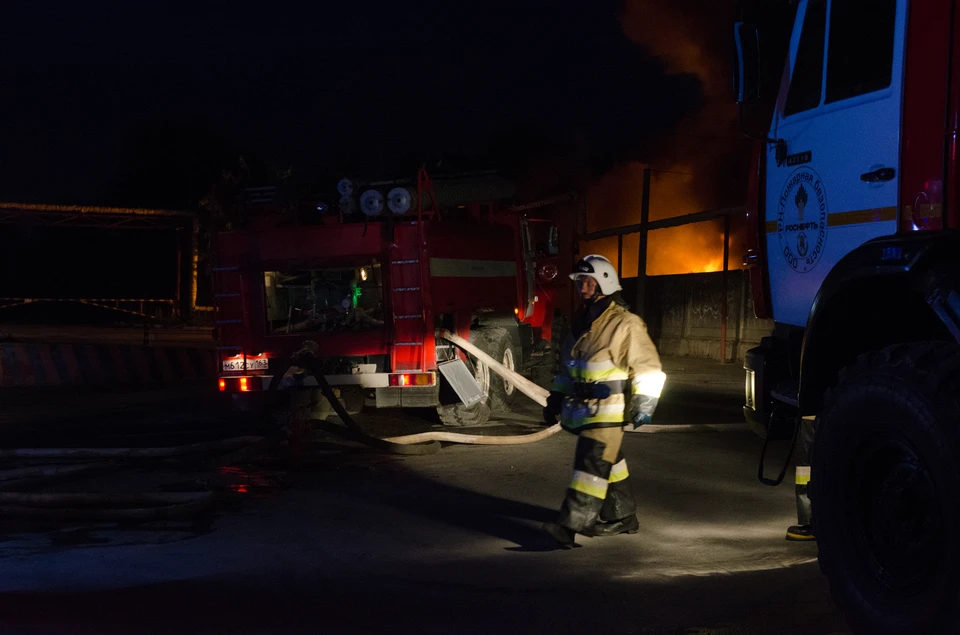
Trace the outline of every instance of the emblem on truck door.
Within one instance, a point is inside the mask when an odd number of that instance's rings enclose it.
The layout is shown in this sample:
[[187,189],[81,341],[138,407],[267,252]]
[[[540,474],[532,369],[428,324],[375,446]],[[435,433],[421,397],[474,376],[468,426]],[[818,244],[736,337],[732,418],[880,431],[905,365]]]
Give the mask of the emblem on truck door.
[[777,231],[781,253],[792,269],[800,273],[806,273],[814,268],[823,254],[827,232],[827,217],[828,207],[823,182],[815,171],[805,166],[794,171],[787,180],[779,198],[777,222]]

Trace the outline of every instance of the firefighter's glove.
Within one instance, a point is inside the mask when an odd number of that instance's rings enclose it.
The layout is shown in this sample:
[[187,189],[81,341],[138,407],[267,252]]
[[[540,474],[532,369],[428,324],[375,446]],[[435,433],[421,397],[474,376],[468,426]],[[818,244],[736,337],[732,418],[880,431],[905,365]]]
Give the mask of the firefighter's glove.
[[543,422],[547,427],[555,425],[562,410],[562,406],[564,397],[563,393],[552,391],[547,399],[547,404],[543,409]]
[[547,403],[546,407],[555,417],[560,415],[562,411],[562,407],[565,396],[563,393],[556,391],[551,391],[547,399]]
[[544,407],[542,413],[543,411],[543,424],[548,427],[551,427],[557,423],[557,416],[553,413],[549,407]]
[[651,423],[653,415],[658,403],[658,398],[639,394],[635,394],[631,398],[629,413],[633,429],[636,429],[643,425]]

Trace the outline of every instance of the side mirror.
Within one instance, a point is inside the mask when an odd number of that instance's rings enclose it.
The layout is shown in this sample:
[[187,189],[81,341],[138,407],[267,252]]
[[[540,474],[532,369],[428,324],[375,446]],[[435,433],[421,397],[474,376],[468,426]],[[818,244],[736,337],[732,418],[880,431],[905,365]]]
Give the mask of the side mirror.
[[554,225],[550,227],[548,246],[547,252],[551,255],[559,255],[559,231],[557,226]]
[[758,30],[753,26],[743,22],[736,22],[734,26],[734,35],[736,50],[736,67],[734,71],[734,93],[738,104],[748,104],[757,102],[760,98],[760,68],[759,37]]

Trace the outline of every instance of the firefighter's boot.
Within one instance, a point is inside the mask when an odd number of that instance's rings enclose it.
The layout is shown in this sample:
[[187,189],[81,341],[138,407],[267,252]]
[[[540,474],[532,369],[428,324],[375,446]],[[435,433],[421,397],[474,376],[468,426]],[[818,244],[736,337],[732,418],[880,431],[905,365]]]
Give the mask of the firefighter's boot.
[[813,532],[811,525],[795,525],[789,527],[786,533],[786,540],[791,541],[812,541],[816,540],[815,534]]
[[558,524],[552,523],[544,523],[541,528],[544,532],[553,538],[557,542],[558,546],[564,549],[570,549],[578,546],[575,542],[576,532],[568,528]]
[[635,534],[639,532],[639,522],[636,515],[632,515],[621,519],[613,521],[599,521],[594,525],[583,532],[583,535],[590,537],[597,537],[612,536],[622,534]]

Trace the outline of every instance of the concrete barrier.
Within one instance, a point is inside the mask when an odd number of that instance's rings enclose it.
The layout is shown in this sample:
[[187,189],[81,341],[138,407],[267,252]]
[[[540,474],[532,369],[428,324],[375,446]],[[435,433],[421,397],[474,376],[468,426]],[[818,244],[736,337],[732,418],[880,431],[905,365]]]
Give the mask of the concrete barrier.
[[20,343],[0,343],[0,388],[27,387],[108,386],[166,383],[187,379],[192,380],[216,377],[215,351],[205,347],[143,346],[118,344],[51,343],[24,342]]
[[[647,320],[651,335],[657,343],[662,355],[721,360],[720,344],[722,319],[723,273],[709,273],[651,277],[647,279]],[[727,272],[727,319],[725,359],[742,361],[747,350],[759,344],[761,338],[770,335],[773,329],[773,320],[760,320],[755,317],[747,272],[738,270]],[[623,280],[624,294],[631,305],[635,297],[636,278]]]

